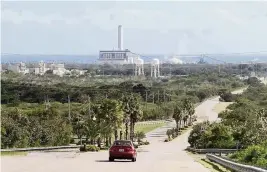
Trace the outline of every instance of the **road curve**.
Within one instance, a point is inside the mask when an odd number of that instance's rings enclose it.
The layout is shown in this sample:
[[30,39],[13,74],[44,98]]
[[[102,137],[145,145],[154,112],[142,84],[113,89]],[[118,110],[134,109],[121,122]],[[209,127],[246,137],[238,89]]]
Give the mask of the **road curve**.
[[79,171],[80,172],[95,171],[102,172],[106,171],[113,172],[134,172],[138,171],[145,172],[149,171],[154,172],[160,172],[164,171],[173,172],[181,171],[186,172],[207,172],[209,171],[192,159],[184,150],[188,145],[187,141],[188,133],[181,136],[169,143],[164,143],[163,141],[166,137],[165,133],[168,128],[173,126],[173,123],[169,123],[168,125],[148,134],[148,139],[151,143],[150,145],[141,147],[138,150],[137,162],[134,163],[129,161],[108,162],[108,154],[106,151],[95,153],[80,153],[76,150],[70,150],[66,152],[62,151],[54,152],[56,151],[44,152],[32,152],[23,157],[2,157],[2,172],[58,172],[62,171],[67,172]]
[[[175,126],[175,122],[169,122],[166,126],[157,129],[147,134],[147,139],[151,144],[147,146],[140,147],[138,150],[137,162],[122,161],[112,162],[108,162],[108,152],[106,151],[94,153],[81,153],[77,150],[60,151],[38,152],[31,152],[26,156],[6,157],[1,157],[1,168],[3,172],[62,172],[60,171],[69,172],[77,171],[84,172],[93,171],[102,172],[106,171],[113,172],[137,172],[135,171],[144,172],[150,171],[151,172],[175,172],[179,171],[186,172],[206,172],[210,171],[198,163],[183,150],[188,146],[187,139],[190,131],[180,136],[176,139],[170,142],[166,143],[163,142],[166,137],[166,130]],[[196,108],[196,115],[198,116],[199,122],[206,120],[215,121],[219,115],[211,109],[219,102],[219,98],[217,97],[205,101]]]

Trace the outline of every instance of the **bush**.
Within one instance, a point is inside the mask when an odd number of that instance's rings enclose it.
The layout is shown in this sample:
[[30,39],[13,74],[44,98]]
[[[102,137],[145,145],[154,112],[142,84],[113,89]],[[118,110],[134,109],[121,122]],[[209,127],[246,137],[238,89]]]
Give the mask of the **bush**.
[[140,142],[139,145],[147,145],[151,144],[147,141],[143,141],[145,142]]
[[230,154],[230,159],[231,158],[240,162],[242,162],[250,165],[257,166],[265,168],[267,168],[267,142],[264,143],[259,145],[257,145],[249,146],[248,148],[235,153],[231,155]]
[[221,94],[220,95],[220,101],[229,102],[231,102],[235,101],[236,97],[236,96],[231,93],[231,92],[225,92]]
[[251,86],[257,86],[261,84],[261,81],[255,77],[251,77],[246,81],[248,85],[249,84]]
[[70,141],[70,144],[74,144],[75,143],[75,139],[72,138]]
[[147,141],[146,142],[145,140],[144,145],[149,145],[151,143]]
[[109,150],[109,147],[101,147],[100,150]]
[[[83,144],[87,144],[89,143],[85,141],[87,140],[82,140],[82,144],[85,145]],[[78,141],[76,145],[81,145],[81,141]]]
[[145,133],[141,131],[137,132],[136,131],[134,138],[135,138],[139,141],[137,142],[141,142],[141,140],[145,138]]
[[165,142],[169,142],[173,140],[172,138],[168,139],[170,138],[167,138],[163,141]]
[[168,139],[166,140],[170,141],[175,138],[179,135],[179,130],[176,128],[171,128],[173,129],[168,129],[166,133],[166,134],[168,137]]
[[80,151],[83,152],[89,152],[87,151],[93,152],[97,152],[101,149],[100,148],[94,145],[84,145],[80,147]]

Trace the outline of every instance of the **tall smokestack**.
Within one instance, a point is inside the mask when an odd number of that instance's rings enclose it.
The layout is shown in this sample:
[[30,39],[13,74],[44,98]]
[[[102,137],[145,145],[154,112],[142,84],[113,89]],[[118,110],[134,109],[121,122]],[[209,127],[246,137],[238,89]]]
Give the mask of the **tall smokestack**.
[[119,25],[118,28],[118,48],[119,50],[123,50],[123,30],[122,25]]

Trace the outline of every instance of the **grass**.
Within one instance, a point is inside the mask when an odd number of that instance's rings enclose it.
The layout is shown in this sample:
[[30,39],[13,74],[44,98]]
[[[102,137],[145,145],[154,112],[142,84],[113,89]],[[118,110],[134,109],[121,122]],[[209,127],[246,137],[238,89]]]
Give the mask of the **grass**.
[[228,106],[234,102],[220,102],[214,106],[213,111],[219,114],[221,112],[225,110],[226,110],[227,106]]
[[29,153],[26,152],[1,152],[1,156],[25,156]]
[[[156,129],[164,126],[165,125],[167,124],[163,122],[161,123],[150,123],[146,125],[138,124],[135,126],[135,132],[144,132],[145,134]],[[114,135],[113,133],[112,135],[112,141],[114,141],[115,140]],[[75,143],[78,143],[80,140],[79,139],[75,139]],[[123,131],[125,131],[124,125],[122,128]],[[83,141],[85,138],[86,137],[83,137]],[[77,138],[77,136],[73,136],[76,138]],[[123,136],[124,138],[124,135]]]
[[216,163],[214,163],[206,159],[202,159],[198,162],[200,163],[204,166],[209,169],[213,172],[231,172],[231,171],[220,165]]
[[142,132],[147,133],[161,127],[165,125],[165,123],[158,123],[154,124],[142,125],[136,125],[135,128],[135,132]]
[[231,171],[220,165],[216,163],[212,162],[205,158],[205,155],[201,155],[190,152],[187,152],[188,156],[189,155],[196,161],[202,165],[206,168],[207,168],[212,172],[231,172]]

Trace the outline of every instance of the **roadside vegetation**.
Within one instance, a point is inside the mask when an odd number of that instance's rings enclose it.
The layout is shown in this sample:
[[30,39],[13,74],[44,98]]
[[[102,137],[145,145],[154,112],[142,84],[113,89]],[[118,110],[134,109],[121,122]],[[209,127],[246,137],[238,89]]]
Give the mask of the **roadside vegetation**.
[[[2,74],[1,83],[1,120],[2,124],[1,129],[1,147],[5,148],[67,145],[74,142],[74,136],[80,140],[80,144],[85,143],[109,146],[114,139],[135,139],[135,132],[142,131],[147,132],[161,126],[148,126],[143,128],[135,125],[139,121],[170,119],[174,117],[178,122],[178,129],[180,130],[191,124],[193,119],[193,106],[209,97],[242,87],[246,84],[236,77],[222,71],[218,73],[218,68],[191,68],[192,72],[186,76],[175,76],[167,78],[153,80],[149,78],[140,79],[135,78],[113,76],[100,78],[89,77],[91,82],[84,77],[72,78],[58,78],[48,75],[36,77],[37,76],[19,76],[11,72]],[[179,108],[182,103],[187,106],[182,106],[187,117],[182,116],[182,121],[179,115]],[[186,69],[182,67],[181,71]]]
[[[220,123],[213,123],[205,122],[195,125],[189,137],[189,142],[191,147],[198,148],[237,148],[241,150],[234,154],[229,157],[241,162],[248,164],[262,167],[267,168],[267,151],[266,147],[267,133],[267,86],[261,83],[255,78],[251,78],[247,80],[249,87],[242,95],[237,95],[234,99],[234,103],[228,106],[226,110],[220,113],[219,116],[222,120]],[[225,100],[225,96],[221,96],[222,99]],[[233,97],[231,94],[229,97]]]
[[197,119],[195,118],[197,117],[193,116],[195,112],[195,107],[193,103],[188,99],[185,99],[180,102],[177,103],[174,108],[173,115],[173,119],[175,120],[176,124],[176,128],[171,129],[167,130],[166,135],[167,133],[168,138],[164,141],[166,142],[170,141],[175,138],[179,135],[182,134],[182,131],[188,129],[188,127],[192,126],[193,122]]
[[1,152],[0,155],[3,156],[26,156],[27,154],[27,152]]
[[156,123],[154,124],[153,122],[152,124],[142,125],[136,125],[135,130],[135,132],[140,132],[147,133],[154,130],[155,129],[159,128],[165,125],[167,123]]

